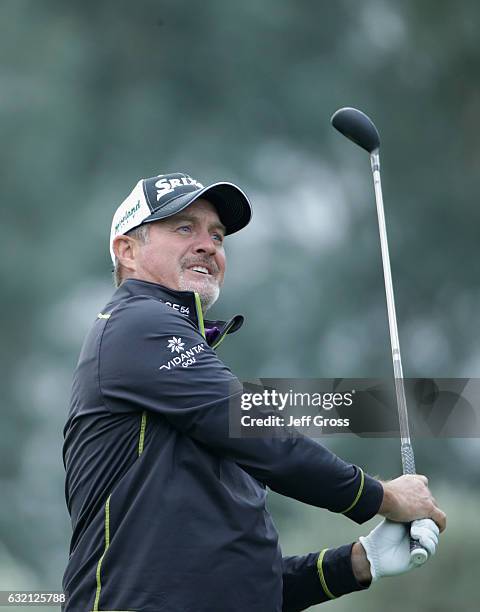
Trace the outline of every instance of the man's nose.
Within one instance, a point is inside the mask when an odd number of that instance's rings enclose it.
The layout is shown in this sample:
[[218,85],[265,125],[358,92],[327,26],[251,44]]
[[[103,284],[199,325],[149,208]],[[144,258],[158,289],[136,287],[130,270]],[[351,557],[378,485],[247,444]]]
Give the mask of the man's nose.
[[209,232],[205,231],[198,235],[198,238],[193,246],[193,250],[197,253],[205,253],[210,255],[214,255],[216,251],[216,246],[217,246]]

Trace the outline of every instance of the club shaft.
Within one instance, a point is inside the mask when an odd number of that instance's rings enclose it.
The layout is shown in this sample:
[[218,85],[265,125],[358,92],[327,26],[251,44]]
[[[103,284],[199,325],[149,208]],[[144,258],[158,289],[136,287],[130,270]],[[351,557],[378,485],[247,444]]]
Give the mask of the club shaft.
[[405,473],[415,473],[413,453],[411,445],[402,365],[397,323],[388,244],[385,220],[380,172],[380,162],[378,152],[372,152],[371,157],[371,164],[373,176],[381,247],[389,328],[391,345],[396,397],[399,419],[401,444],[403,449],[409,448],[409,452],[402,452],[402,462]]
[[[403,373],[395,307],[393,287],[389,254],[380,175],[380,162],[378,152],[372,152],[371,157],[371,163],[373,176],[380,237],[387,307],[396,395],[400,429],[402,470],[404,474],[416,474],[413,448],[411,444],[408,421],[408,416],[404,384]],[[415,540],[410,537],[410,555],[414,565],[422,565],[428,557],[426,549]]]

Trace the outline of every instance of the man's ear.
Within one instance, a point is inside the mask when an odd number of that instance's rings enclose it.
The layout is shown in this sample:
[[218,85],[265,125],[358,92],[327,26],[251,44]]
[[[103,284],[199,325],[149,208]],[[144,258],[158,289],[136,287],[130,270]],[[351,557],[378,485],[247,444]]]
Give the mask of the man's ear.
[[123,268],[130,270],[135,270],[135,241],[127,235],[118,235],[113,242],[113,250],[117,260],[121,264]]

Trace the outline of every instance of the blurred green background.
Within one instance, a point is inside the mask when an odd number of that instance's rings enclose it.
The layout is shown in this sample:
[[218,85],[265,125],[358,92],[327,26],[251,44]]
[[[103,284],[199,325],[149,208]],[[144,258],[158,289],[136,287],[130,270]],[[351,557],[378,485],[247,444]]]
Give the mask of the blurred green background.
[[[1,236],[0,269],[2,290],[0,464],[0,589],[59,589],[69,546],[69,522],[63,496],[62,431],[68,404],[71,377],[84,334],[113,290],[107,241],[112,214],[140,177],[185,170],[203,182],[222,180],[237,182],[254,201],[254,218],[249,228],[227,241],[229,271],[221,300],[210,313],[222,318],[241,311],[247,318],[243,331],[221,347],[221,355],[239,377],[387,377],[392,374],[378,234],[368,156],[332,130],[328,118],[339,106],[359,106],[375,120],[382,136],[382,174],[404,368],[406,376],[479,377],[480,355],[478,170],[480,162],[478,107],[480,102],[480,5],[472,0],[357,0],[256,0],[231,1],[141,0],[4,0],[0,5]],[[416,447],[418,469],[430,476],[432,489],[450,519],[436,559],[414,574],[377,583],[370,590],[327,604],[334,610],[474,611],[478,609],[480,445],[477,440],[420,440]],[[347,542],[368,531],[340,517],[271,494],[270,503],[286,554],[303,553]],[[387,479],[400,473],[398,440],[328,439],[327,444],[342,456]]]

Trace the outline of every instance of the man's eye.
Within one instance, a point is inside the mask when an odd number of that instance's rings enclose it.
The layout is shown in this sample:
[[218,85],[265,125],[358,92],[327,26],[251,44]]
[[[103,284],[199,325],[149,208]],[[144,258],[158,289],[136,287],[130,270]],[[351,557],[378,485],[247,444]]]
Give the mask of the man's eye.
[[189,233],[191,230],[191,226],[181,226],[176,230],[182,233]]
[[212,237],[214,237],[212,238],[220,243],[223,243],[224,237],[222,234],[218,233],[214,233]]

